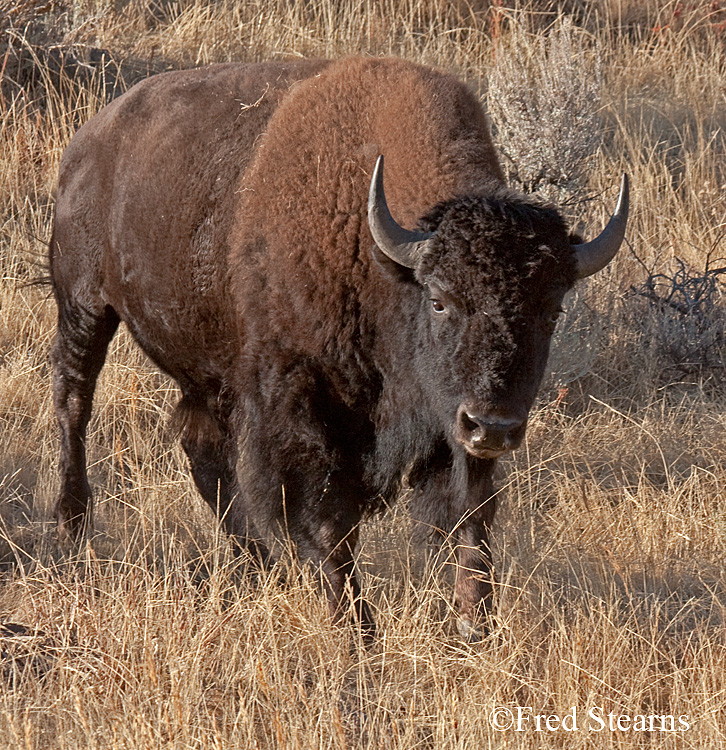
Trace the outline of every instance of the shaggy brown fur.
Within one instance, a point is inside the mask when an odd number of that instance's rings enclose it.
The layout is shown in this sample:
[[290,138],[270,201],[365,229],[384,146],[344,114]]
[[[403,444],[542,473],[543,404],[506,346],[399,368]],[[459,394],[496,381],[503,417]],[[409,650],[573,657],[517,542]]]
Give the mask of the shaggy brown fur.
[[[465,631],[490,603],[491,585],[488,535],[495,508],[490,479],[498,454],[519,444],[542,372],[561,299],[575,279],[575,261],[566,227],[556,212],[508,194],[480,105],[470,91],[453,77],[400,60],[354,58],[337,62],[313,61],[219,66],[158,76],[142,83],[104,109],[74,136],[62,164],[50,263],[60,320],[53,350],[55,402],[62,433],[61,478],[57,515],[61,531],[77,533],[90,497],[82,448],[96,378],[119,319],[126,323],[143,349],[178,382],[183,394],[183,442],[200,493],[223,517],[230,532],[262,553],[291,537],[300,556],[320,566],[334,613],[350,587],[358,598],[352,560],[359,520],[384,497],[393,498],[404,473],[416,491],[415,514],[445,531],[456,528],[459,565],[455,595]],[[365,211],[373,164],[381,152],[386,157],[385,192],[394,218],[411,229],[419,222],[435,235],[414,270],[376,262]],[[367,627],[372,618],[360,600],[357,614]]]

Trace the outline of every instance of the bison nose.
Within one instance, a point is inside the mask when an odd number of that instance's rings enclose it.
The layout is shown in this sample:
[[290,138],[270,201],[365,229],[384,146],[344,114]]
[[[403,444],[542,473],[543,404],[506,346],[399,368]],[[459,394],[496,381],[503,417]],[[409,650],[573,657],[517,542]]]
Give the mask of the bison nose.
[[509,450],[517,448],[521,442],[525,432],[527,419],[511,413],[506,414],[490,412],[478,413],[470,407],[463,405],[458,409],[455,435],[456,439],[472,455],[485,458],[494,458]]

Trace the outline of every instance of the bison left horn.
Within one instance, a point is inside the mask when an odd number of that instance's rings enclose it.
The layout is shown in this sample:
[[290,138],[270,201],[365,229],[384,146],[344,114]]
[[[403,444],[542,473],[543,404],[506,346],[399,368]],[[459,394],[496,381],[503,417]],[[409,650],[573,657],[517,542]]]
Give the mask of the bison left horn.
[[599,271],[607,265],[614,257],[618,251],[623,240],[627,223],[629,210],[629,184],[627,175],[623,174],[621,187],[617,206],[608,223],[599,236],[589,242],[572,245],[577,261],[577,278],[582,279]]
[[379,155],[371,181],[368,202],[368,221],[370,230],[377,247],[391,260],[400,265],[410,268],[415,268],[424,246],[427,241],[432,237],[431,233],[419,232],[407,230],[402,227],[393,219],[387,205],[383,185],[383,156]]

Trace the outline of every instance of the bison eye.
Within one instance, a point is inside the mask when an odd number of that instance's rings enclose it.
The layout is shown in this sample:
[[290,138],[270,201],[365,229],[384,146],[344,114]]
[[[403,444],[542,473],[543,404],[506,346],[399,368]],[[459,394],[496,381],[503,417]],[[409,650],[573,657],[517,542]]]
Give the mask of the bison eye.
[[431,303],[434,313],[439,314],[443,314],[447,312],[447,308],[440,300],[436,299],[431,299]]

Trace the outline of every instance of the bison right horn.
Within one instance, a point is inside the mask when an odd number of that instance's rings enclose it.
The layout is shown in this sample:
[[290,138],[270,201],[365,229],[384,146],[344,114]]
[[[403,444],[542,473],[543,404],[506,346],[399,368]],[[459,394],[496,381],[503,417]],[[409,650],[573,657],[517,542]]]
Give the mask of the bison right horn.
[[389,259],[400,265],[410,268],[415,268],[425,244],[433,235],[429,233],[406,230],[393,219],[388,208],[383,187],[383,163],[384,159],[381,154],[377,159],[370,186],[368,204],[368,220],[370,231],[377,246]]
[[615,210],[608,223],[599,236],[589,242],[572,245],[577,261],[577,278],[581,279],[596,273],[607,265],[614,257],[618,251],[623,240],[627,223],[629,210],[629,183],[627,174],[623,174],[621,187],[618,202]]

